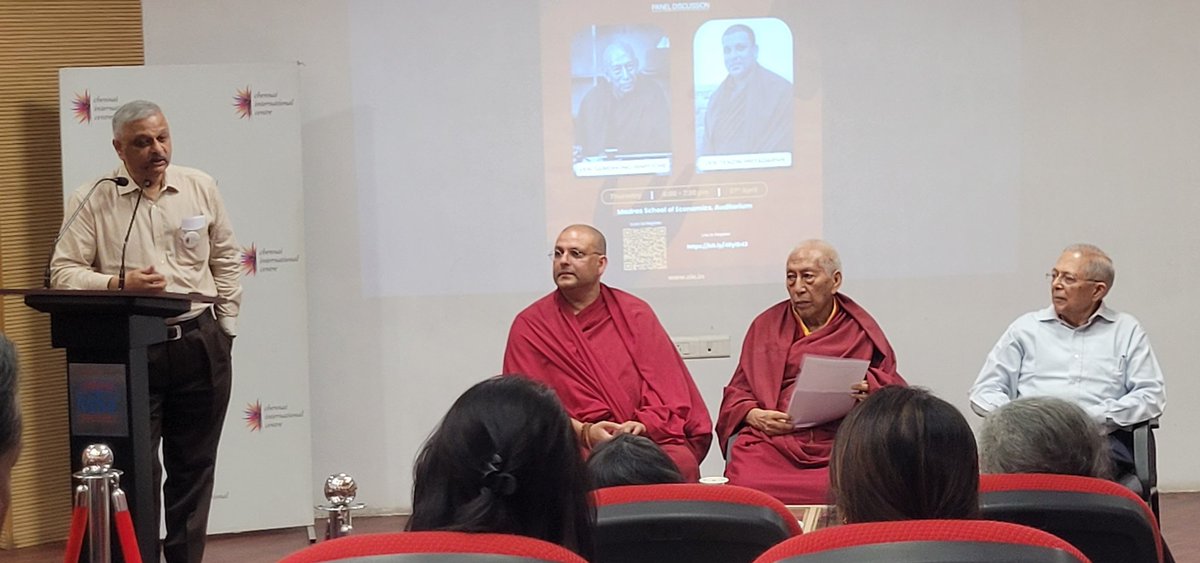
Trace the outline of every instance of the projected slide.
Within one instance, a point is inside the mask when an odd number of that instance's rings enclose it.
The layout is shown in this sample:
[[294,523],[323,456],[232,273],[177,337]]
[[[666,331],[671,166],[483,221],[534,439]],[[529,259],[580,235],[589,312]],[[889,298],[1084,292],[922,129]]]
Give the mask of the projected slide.
[[654,3],[617,1],[600,3],[544,3],[541,33],[547,236],[551,241],[565,224],[592,222],[608,235],[610,267],[606,276],[619,284],[647,286],[736,283],[777,279],[782,258],[797,241],[822,235],[821,102],[819,87],[799,96],[794,84],[795,43],[792,30],[782,20],[766,15],[770,2],[738,2],[719,10],[706,3]]
[[899,280],[1012,272],[1016,265],[1022,158],[1047,159],[1053,155],[1023,154],[1021,8],[1018,2],[940,3],[936,10],[914,9],[904,3],[805,2],[756,0],[697,2],[558,0],[511,2],[350,0],[346,58],[351,83],[322,85],[351,90],[354,111],[330,115],[318,104],[307,127],[316,134],[350,135],[356,175],[338,188],[357,201],[361,277],[364,295],[395,296],[536,293],[553,287],[546,255],[562,227],[577,222],[596,224],[609,238],[606,282],[627,289],[781,283],[787,251],[804,238],[821,237],[838,246],[851,280]]

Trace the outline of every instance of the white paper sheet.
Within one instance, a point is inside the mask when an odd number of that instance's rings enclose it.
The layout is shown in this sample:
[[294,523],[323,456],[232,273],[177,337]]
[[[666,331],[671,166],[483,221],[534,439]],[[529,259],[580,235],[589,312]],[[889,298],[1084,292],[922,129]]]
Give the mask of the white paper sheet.
[[845,416],[856,402],[851,396],[851,386],[863,380],[869,366],[869,360],[852,359],[807,355],[803,360],[788,410],[796,428],[814,427]]

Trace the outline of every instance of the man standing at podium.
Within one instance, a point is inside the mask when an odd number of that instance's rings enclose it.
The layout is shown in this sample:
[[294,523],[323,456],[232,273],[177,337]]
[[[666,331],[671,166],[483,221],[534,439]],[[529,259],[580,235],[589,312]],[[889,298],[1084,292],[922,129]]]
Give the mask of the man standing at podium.
[[[161,492],[167,530],[163,548],[167,562],[200,562],[203,556],[218,443],[230,395],[231,381],[231,353],[241,295],[238,246],[215,181],[202,171],[170,164],[172,141],[168,122],[157,104],[139,100],[124,104],[113,116],[113,147],[123,164],[103,176],[129,179],[127,185],[102,185],[83,202],[93,183],[89,182],[71,195],[65,209],[67,217],[82,205],[82,211],[63,236],[52,259],[52,280],[55,288],[193,293],[225,299],[219,306],[195,303],[189,312],[168,320],[168,341],[148,347],[151,432],[157,450],[161,438],[167,478]],[[159,506],[163,468],[154,457],[155,508]],[[142,554],[149,560],[158,560],[157,554]]]
[[599,282],[607,264],[606,242],[601,232],[588,225],[572,225],[562,231],[550,256],[557,290],[533,303],[517,315],[510,330],[503,365],[504,373],[526,375],[553,388],[564,405],[584,449],[597,445],[620,433],[643,434],[659,445],[677,466],[685,482],[699,479],[699,464],[707,453],[712,439],[711,418],[691,376],[670,339],[648,304],[640,299]]

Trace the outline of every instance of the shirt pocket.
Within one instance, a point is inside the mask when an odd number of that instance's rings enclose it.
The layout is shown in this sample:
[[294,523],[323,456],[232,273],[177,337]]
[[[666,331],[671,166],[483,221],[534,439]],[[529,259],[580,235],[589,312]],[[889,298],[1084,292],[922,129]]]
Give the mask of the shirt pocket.
[[199,269],[203,265],[207,264],[210,253],[210,240],[208,231],[209,223],[208,219],[204,214],[182,219],[180,227],[176,229],[174,235],[176,251],[176,255],[181,266]]

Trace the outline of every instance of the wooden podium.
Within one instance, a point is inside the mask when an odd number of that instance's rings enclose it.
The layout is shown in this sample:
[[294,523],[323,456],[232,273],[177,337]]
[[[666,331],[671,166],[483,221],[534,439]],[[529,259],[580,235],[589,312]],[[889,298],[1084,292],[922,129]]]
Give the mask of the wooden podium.
[[[22,295],[28,307],[51,315],[51,342],[53,347],[66,349],[67,362],[71,457],[73,472],[81,469],[80,454],[88,444],[106,443],[114,453],[114,468],[124,471],[120,483],[127,496],[140,550],[145,560],[157,560],[160,522],[155,518],[153,473],[154,449],[151,437],[148,392],[148,346],[167,341],[168,331],[164,320],[188,312],[194,302],[216,303],[221,299],[201,295],[158,292],[65,290],[22,290],[0,289],[0,294]],[[113,559],[120,558],[118,549]]]

